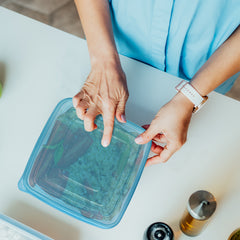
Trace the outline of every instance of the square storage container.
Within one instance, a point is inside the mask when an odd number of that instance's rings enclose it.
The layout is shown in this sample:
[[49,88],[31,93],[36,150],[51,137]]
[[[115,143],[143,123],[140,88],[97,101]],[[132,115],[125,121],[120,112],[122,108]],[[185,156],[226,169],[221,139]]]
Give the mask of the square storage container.
[[72,104],[72,99],[68,98],[61,101],[56,107],[46,124],[33,150],[24,172],[18,184],[20,190],[27,192],[57,209],[78,219],[102,228],[110,228],[119,223],[131,199],[139,180],[151,147],[151,142],[144,145],[137,145],[134,140],[144,129],[129,121],[126,123],[120,123],[115,119],[113,134],[110,145],[106,148],[101,145],[101,140],[103,132],[103,121],[101,115],[96,118],[97,129],[91,132],[85,132],[83,121],[78,118]]
[[1,214],[0,215],[0,239],[3,240],[52,240],[52,239],[27,226],[5,215]]

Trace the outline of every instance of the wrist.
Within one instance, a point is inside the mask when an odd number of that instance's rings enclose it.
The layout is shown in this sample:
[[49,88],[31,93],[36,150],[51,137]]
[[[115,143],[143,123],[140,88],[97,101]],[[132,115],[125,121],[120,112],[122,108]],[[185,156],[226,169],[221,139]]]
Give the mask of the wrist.
[[94,56],[91,59],[91,67],[94,68],[98,66],[102,66],[104,68],[113,67],[117,68],[121,66],[120,60],[118,54],[100,54],[102,55]]
[[117,50],[115,49],[105,49],[103,52],[101,48],[101,50],[91,51],[90,53],[90,57],[91,65],[94,66],[96,64],[102,63],[106,63],[119,64],[120,62],[119,56]]
[[194,85],[192,85],[185,80],[182,80],[175,88],[177,91],[181,93],[192,102],[194,106],[193,111],[193,112],[197,112],[204,104],[207,100],[208,98],[207,96],[203,96],[199,93],[197,89],[192,86]]
[[186,111],[193,112],[194,105],[183,93],[179,92],[173,97],[172,101],[176,103],[174,104],[178,104],[179,106],[183,106]]
[[[211,92],[211,91],[212,89],[213,90],[211,86],[210,87],[211,83],[211,80],[210,82],[209,78],[209,77],[205,79],[208,79],[209,81],[208,82],[206,81],[203,82],[202,79],[198,78],[193,78],[190,82],[190,83],[198,92],[201,96],[205,96]],[[210,89],[211,89],[210,91],[209,89]]]

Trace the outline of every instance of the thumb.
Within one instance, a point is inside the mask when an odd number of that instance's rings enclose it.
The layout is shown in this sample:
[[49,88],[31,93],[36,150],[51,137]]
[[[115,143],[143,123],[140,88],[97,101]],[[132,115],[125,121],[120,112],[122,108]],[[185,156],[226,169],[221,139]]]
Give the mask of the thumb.
[[138,144],[145,144],[154,138],[157,133],[155,131],[154,127],[151,125],[153,124],[151,124],[146,131],[145,131],[136,138],[135,141]]

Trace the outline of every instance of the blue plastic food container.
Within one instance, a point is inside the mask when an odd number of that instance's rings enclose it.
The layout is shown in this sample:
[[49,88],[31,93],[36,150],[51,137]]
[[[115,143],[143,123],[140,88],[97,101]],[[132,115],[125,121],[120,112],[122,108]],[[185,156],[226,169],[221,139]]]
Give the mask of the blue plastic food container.
[[52,240],[52,239],[27,226],[7,216],[0,213],[0,239],[3,240],[15,240],[13,239],[20,240]]
[[85,132],[83,121],[78,118],[72,104],[72,99],[68,98],[63,100],[57,105],[45,126],[35,146],[22,176],[18,185],[20,190],[27,192],[55,208],[80,220],[102,228],[111,228],[118,224],[122,217],[131,199],[139,180],[151,147],[151,142],[144,145],[137,145],[134,140],[144,129],[129,121],[126,123],[120,123],[115,119],[113,134],[111,142],[109,146],[105,148],[101,146],[101,140],[103,132],[103,123],[101,115],[95,121],[98,127],[97,129],[91,132]]

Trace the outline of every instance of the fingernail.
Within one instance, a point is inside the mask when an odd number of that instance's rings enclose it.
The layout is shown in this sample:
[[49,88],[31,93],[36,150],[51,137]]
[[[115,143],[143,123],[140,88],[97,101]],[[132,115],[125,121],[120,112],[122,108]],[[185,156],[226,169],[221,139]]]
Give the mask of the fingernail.
[[135,138],[135,142],[138,144],[142,143],[143,139],[141,136],[137,136],[139,137]]
[[104,140],[103,139],[102,144],[103,147],[107,147],[109,144],[110,143],[106,140]]
[[123,113],[121,116],[122,121],[126,122],[126,117]]

